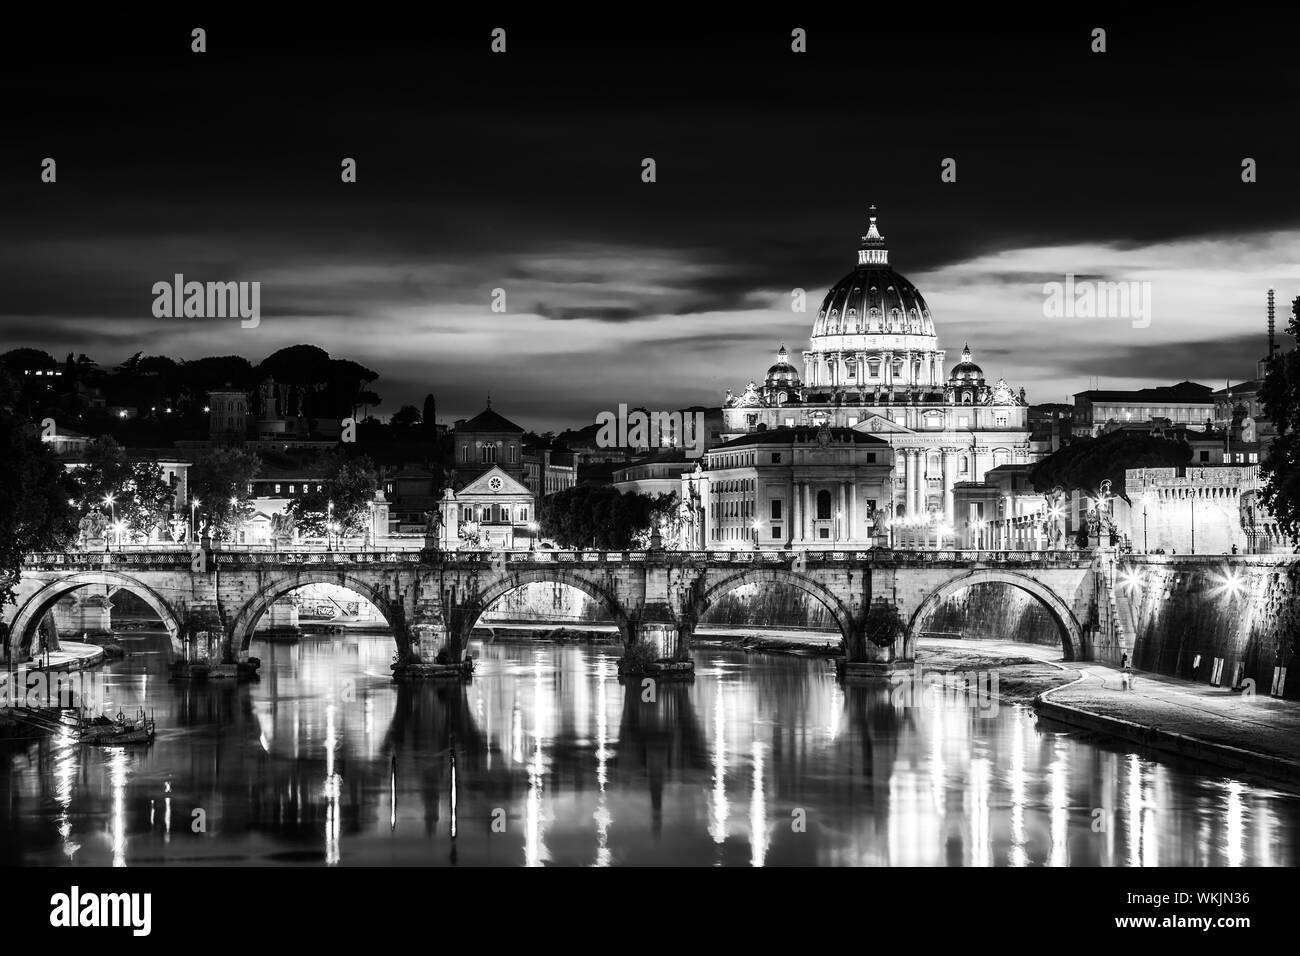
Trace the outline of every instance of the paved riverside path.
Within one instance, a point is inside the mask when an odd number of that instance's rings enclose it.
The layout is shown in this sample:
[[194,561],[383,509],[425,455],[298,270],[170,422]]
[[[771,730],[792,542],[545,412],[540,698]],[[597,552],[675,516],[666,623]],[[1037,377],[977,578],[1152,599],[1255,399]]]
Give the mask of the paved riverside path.
[[1055,647],[1002,641],[921,640],[919,646],[940,646],[1041,659],[1081,672],[1080,680],[1042,694],[1042,716],[1075,724],[1073,716],[1061,713],[1066,707],[1101,719],[1087,724],[1088,729],[1117,736],[1158,749],[1243,769],[1252,769],[1300,782],[1300,702],[1273,698],[1262,692],[1252,694],[1134,670],[1131,690],[1123,689],[1121,669],[1097,662],[1065,662]]
[[[50,653],[48,660],[48,671],[52,673],[77,671],[102,664],[106,658],[102,647],[92,644],[65,640],[60,642],[61,649]],[[19,675],[18,687],[25,686],[26,674],[46,671],[46,655],[42,652],[31,660],[15,666],[11,671],[7,665],[0,663],[0,686],[6,685],[13,673]]]

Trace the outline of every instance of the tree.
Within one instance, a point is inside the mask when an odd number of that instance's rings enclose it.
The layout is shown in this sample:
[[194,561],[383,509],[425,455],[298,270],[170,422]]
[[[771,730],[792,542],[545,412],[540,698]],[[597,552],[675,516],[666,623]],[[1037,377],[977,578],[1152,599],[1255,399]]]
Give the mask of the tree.
[[297,529],[311,537],[325,537],[327,532],[327,522],[332,519],[337,525],[336,533],[343,535],[356,535],[367,529],[370,505],[378,484],[378,475],[372,462],[366,456],[353,460],[339,460],[333,464],[320,491],[311,490],[290,502],[289,512]]
[[1068,491],[1076,489],[1096,499],[1104,479],[1109,479],[1117,493],[1124,497],[1127,469],[1150,467],[1183,467],[1191,460],[1191,448],[1183,442],[1161,437],[1144,432],[1119,430],[1095,437],[1073,441],[1035,464],[1029,473],[1037,491],[1045,492],[1058,486]]
[[163,475],[163,468],[155,462],[141,461],[132,464],[128,485],[124,490],[124,500],[118,505],[118,514],[134,534],[148,537],[157,528],[165,528],[175,504],[175,491]]
[[431,434],[435,433],[436,417],[436,401],[433,394],[429,392],[424,399],[421,419],[424,430]]
[[[1293,345],[1291,349],[1274,356],[1270,362],[1261,390],[1261,398],[1265,412],[1276,430],[1276,436],[1269,447],[1261,467],[1263,501],[1279,524],[1294,539],[1300,536],[1300,347]],[[1292,302],[1291,318],[1285,330],[1293,337],[1300,339],[1300,296]]]
[[75,533],[75,513],[68,503],[70,491],[64,466],[56,460],[13,410],[15,391],[12,381],[0,371],[0,607],[13,601],[24,555],[34,551],[63,549]]
[[248,490],[249,485],[260,469],[260,461],[254,453],[232,448],[213,448],[196,460],[189,473],[189,494],[200,502],[198,511],[201,523],[208,533],[222,535],[232,532],[237,524],[247,520],[253,513]]
[[567,548],[592,548],[602,550],[624,550],[642,546],[648,539],[652,527],[666,505],[661,499],[671,499],[671,495],[660,496],[658,500],[639,493],[621,494],[611,486],[578,486],[554,494],[542,499],[539,512],[539,524],[542,535]]
[[414,406],[408,405],[404,405],[391,416],[390,423],[394,428],[401,429],[409,429],[418,426],[421,422],[421,416],[419,411]]

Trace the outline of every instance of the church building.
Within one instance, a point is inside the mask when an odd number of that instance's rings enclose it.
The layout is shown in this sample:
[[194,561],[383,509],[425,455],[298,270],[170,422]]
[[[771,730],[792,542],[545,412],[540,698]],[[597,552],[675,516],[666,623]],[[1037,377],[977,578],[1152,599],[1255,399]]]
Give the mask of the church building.
[[[878,454],[858,485],[872,489],[870,499],[886,525],[887,540],[897,547],[951,546],[955,538],[954,488],[958,483],[983,481],[986,472],[998,466],[1035,461],[1042,455],[1031,442],[1026,395],[1001,379],[989,383],[969,346],[963,348],[960,361],[948,369],[946,350],[939,347],[935,323],[920,290],[890,266],[888,250],[872,209],[866,234],[861,237],[854,268],[828,291],[814,321],[808,349],[802,352],[802,373],[783,345],[761,383],[752,381],[739,396],[729,391],[723,405],[723,437],[729,442],[710,451],[730,461],[732,449],[752,444],[759,433],[769,433],[765,441],[783,440],[771,432],[790,430],[786,441],[799,446],[818,430],[827,427],[838,445],[845,429],[880,444],[887,453]],[[823,483],[810,455],[797,477],[805,487],[854,481],[839,461]],[[858,520],[844,537],[852,541],[882,540],[882,530],[862,524],[868,509],[860,508]],[[817,540],[824,529],[799,528],[786,521],[785,527],[802,533],[793,540]],[[883,460],[890,465],[881,491],[875,471]],[[699,535],[708,547],[717,547],[709,530]],[[736,476],[727,481],[751,481],[753,476]],[[801,490],[790,499],[803,505]],[[763,542],[773,541],[770,523]]]

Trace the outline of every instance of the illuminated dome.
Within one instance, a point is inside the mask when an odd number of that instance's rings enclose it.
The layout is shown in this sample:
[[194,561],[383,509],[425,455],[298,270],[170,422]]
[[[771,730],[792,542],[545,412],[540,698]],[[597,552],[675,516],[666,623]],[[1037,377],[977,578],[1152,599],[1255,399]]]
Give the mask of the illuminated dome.
[[963,349],[962,356],[962,361],[953,367],[950,374],[950,381],[954,384],[963,384],[984,385],[984,374],[982,368],[972,361],[972,354],[967,344]]
[[788,352],[783,344],[777,354],[777,361],[767,371],[765,381],[767,387],[799,387],[801,383],[798,371],[788,360]]
[[943,351],[938,349],[935,329],[927,303],[914,285],[890,266],[885,240],[878,230],[873,205],[866,234],[861,237],[856,268],[828,290],[814,323],[809,350],[803,354],[808,386],[926,386],[936,388],[943,384]]

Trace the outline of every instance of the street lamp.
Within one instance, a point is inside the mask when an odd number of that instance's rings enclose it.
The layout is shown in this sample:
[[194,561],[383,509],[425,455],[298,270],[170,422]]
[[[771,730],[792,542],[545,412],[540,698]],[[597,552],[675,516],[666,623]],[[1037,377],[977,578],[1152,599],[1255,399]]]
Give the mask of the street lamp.
[[1148,543],[1147,506],[1150,495],[1143,493],[1142,500],[1143,509],[1142,513],[1143,519],[1143,554],[1148,553]]
[[763,522],[757,519],[753,521],[752,526],[754,533],[753,541],[755,550],[759,550],[759,537]]
[[195,517],[196,509],[200,503],[199,498],[191,497],[191,511],[190,520],[189,539],[192,545],[195,537]]
[[530,521],[528,525],[530,533],[530,542],[529,551],[535,551],[536,537],[539,526],[536,521]]
[[[104,500],[104,504],[110,508],[110,525],[116,527],[116,521],[114,501],[114,496],[110,494],[105,496]],[[105,538],[105,552],[107,553],[110,549],[110,540],[106,531]]]
[[329,499],[327,509],[327,521],[326,525],[327,537],[327,551],[332,551],[333,513],[333,502]]
[[229,501],[232,513],[231,544],[238,544],[238,533],[239,529],[238,510],[239,499],[233,495]]
[[116,521],[113,525],[119,550],[119,551],[123,551],[122,540],[122,534],[125,528],[124,522]]
[[841,521],[842,521],[843,514],[842,510],[837,510],[835,513],[835,539],[837,543],[842,535]]

